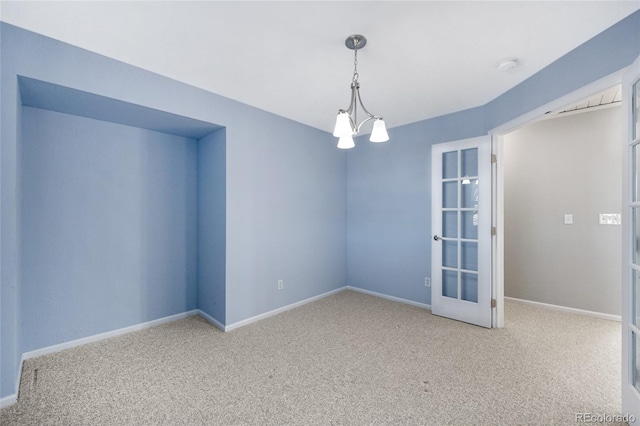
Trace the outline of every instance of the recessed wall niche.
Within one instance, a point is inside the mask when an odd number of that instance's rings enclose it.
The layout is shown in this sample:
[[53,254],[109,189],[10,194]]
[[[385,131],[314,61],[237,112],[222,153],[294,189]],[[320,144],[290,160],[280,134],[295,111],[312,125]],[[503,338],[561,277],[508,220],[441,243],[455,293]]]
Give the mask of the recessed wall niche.
[[[214,284],[199,279],[205,275],[198,268],[199,250],[213,250],[200,240],[225,241],[218,235],[200,235],[200,229],[223,234],[225,229],[214,225],[224,221],[224,180],[201,186],[200,170],[204,168],[205,177],[220,179],[220,174],[210,173],[207,166],[224,170],[224,128],[217,125],[29,78],[20,77],[21,115],[21,218],[20,231],[21,253],[21,351],[25,352],[181,313],[198,308],[198,293],[203,291],[220,299],[211,304],[224,307],[224,292],[200,289]],[[200,207],[199,198],[208,191],[207,197],[218,202],[213,210],[207,203]],[[224,261],[213,264],[224,269]],[[224,278],[224,270],[213,273]],[[200,158],[201,150],[205,151],[206,159]]]

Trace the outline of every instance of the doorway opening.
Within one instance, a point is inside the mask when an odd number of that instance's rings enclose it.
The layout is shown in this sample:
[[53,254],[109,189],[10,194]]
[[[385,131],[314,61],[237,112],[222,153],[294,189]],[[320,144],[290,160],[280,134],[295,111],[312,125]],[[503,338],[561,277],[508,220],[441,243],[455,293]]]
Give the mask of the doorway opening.
[[[621,331],[619,323],[600,319],[621,321],[622,243],[621,211],[623,190],[621,165],[624,153],[622,142],[626,135],[624,111],[621,100],[620,76],[613,76],[567,96],[493,132],[493,149],[501,161],[495,171],[494,190],[494,223],[498,226],[497,258],[494,264],[495,290],[498,297],[497,326],[508,326],[510,309],[519,301],[518,306],[529,305],[532,314],[540,317],[540,327],[554,327],[554,318],[565,315],[562,311],[586,315],[575,319],[576,328],[564,331],[565,337],[562,342],[546,342],[550,345],[579,345],[581,332],[585,336],[598,335],[597,342],[607,342],[601,349],[599,359],[593,355],[595,347],[580,352],[588,355],[582,365],[599,365],[598,371],[607,371],[608,396],[613,406],[619,407]],[[581,378],[577,372],[567,372],[573,381],[586,383],[589,378]],[[583,320],[590,325],[580,329]]]
[[621,181],[622,141],[624,129],[620,85],[615,85],[588,98],[556,110],[503,136],[502,164],[504,173],[504,292],[506,299],[613,320],[620,320],[622,243],[621,222],[622,188]]

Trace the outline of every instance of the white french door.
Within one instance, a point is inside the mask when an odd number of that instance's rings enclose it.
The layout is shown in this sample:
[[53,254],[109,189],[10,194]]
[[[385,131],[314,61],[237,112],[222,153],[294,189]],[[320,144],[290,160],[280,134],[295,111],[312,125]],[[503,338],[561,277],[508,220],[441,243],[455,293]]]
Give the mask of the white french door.
[[433,314],[491,328],[492,303],[491,291],[491,140],[489,136],[481,137],[439,144],[432,146],[432,272],[432,294],[431,305]]
[[624,176],[623,209],[623,232],[624,243],[623,252],[624,263],[622,297],[622,390],[623,414],[640,422],[640,56],[626,72],[623,81],[624,96],[623,101],[626,110],[628,135],[625,145],[623,171]]

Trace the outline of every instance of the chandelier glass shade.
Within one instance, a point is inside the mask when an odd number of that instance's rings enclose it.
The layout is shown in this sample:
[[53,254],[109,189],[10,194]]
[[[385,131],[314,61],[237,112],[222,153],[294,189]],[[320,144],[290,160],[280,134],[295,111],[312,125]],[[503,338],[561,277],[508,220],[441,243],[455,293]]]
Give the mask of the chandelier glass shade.
[[[365,46],[367,41],[364,36],[355,34],[346,39],[345,44],[348,48],[354,50],[354,71],[351,86],[351,100],[348,109],[340,109],[337,116],[333,136],[339,138],[337,147],[343,149],[353,148],[355,144],[352,137],[358,134],[364,123],[373,120],[373,126],[370,138],[370,142],[387,142],[389,138],[384,120],[382,116],[376,116],[370,113],[365,107],[362,102],[359,91],[360,85],[358,81],[357,60],[357,54],[358,50]],[[357,124],[357,114],[358,104],[367,117],[361,123]]]

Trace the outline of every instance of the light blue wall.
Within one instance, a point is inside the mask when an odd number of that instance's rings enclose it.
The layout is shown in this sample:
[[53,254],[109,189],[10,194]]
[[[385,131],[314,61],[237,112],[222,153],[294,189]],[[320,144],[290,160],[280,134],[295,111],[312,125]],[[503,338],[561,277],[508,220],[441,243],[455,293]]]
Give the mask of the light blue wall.
[[390,142],[383,144],[368,143],[367,137],[358,138],[355,148],[348,152],[348,283],[352,286],[425,304],[431,304],[430,289],[424,286],[425,277],[431,277],[430,251],[431,241],[431,174],[431,146],[435,143],[475,136],[485,131],[483,109],[474,108],[434,119],[390,129]]
[[22,272],[21,276],[22,352],[28,351],[196,309],[196,265],[197,243],[196,202],[197,144],[196,140],[24,106],[22,121]]
[[429,172],[430,145],[420,138],[404,138],[402,129],[389,131],[393,143],[374,144],[362,139],[357,141],[353,152],[348,155],[348,284],[352,286],[424,303],[429,303],[429,289],[424,287],[424,277],[429,276],[429,263],[425,257],[429,249],[430,198],[425,196],[429,190]]
[[[640,52],[640,11],[636,13],[485,106],[389,130],[392,141],[386,146],[359,148],[347,154],[336,149],[334,139],[326,133],[161,76],[3,23],[0,27],[1,59],[1,117],[0,184],[1,276],[0,397],[14,393],[20,355],[20,302],[21,296],[20,263],[21,244],[20,125],[20,103],[17,76],[24,76],[79,91],[226,127],[226,230],[224,322],[228,325],[268,311],[349,284],[420,302],[431,303],[424,289],[424,275],[430,273],[429,176],[430,144],[485,134],[490,129],[628,65]],[[276,291],[277,279],[284,279],[286,290]],[[594,64],[593,58],[608,58]],[[218,317],[223,313],[208,307]]]
[[15,142],[20,141],[21,123],[21,100],[15,75],[12,71],[10,60],[4,54],[8,46],[9,36],[0,25],[0,52],[2,66],[0,70],[0,143],[0,243],[1,247],[0,270],[1,275],[0,300],[0,398],[16,392],[15,382],[20,360],[20,313],[19,298],[20,292],[19,281],[21,242],[19,237],[20,219],[20,184],[19,180],[21,160],[20,144]]
[[[18,129],[20,105],[17,76],[142,107],[140,114],[155,110],[226,128],[226,200],[225,309],[208,312],[216,316],[224,314],[224,323],[229,324],[344,286],[346,281],[346,154],[335,149],[333,138],[329,134],[223,97],[3,23],[0,27],[2,64],[1,96],[2,108],[1,208],[2,250],[2,316],[0,397],[14,394],[20,355],[25,349],[19,346],[20,320],[19,316],[21,281],[19,275],[21,236],[19,232],[21,190]],[[205,281],[199,293],[220,294],[205,288],[210,283]],[[285,290],[276,290],[277,279],[285,279]],[[113,318],[104,329],[114,329],[120,326]]]
[[198,295],[197,300],[198,308],[225,325],[226,272],[226,131],[223,129],[198,140]]
[[[346,285],[346,153],[336,149],[333,137],[327,133],[282,121],[267,120],[265,116],[254,116],[250,127],[227,127],[227,253],[226,324],[230,325],[242,320]],[[278,279],[284,280],[284,290],[277,291]],[[257,129],[261,132],[260,138],[250,135]]]
[[483,106],[391,129],[389,144],[372,144],[363,137],[356,140],[356,148],[348,152],[348,283],[353,286],[422,303],[431,304],[430,290],[424,287],[424,277],[431,277],[431,221],[430,206],[431,144],[485,135],[492,129],[586,85],[626,67],[640,54],[640,10],[566,55],[512,89]]

